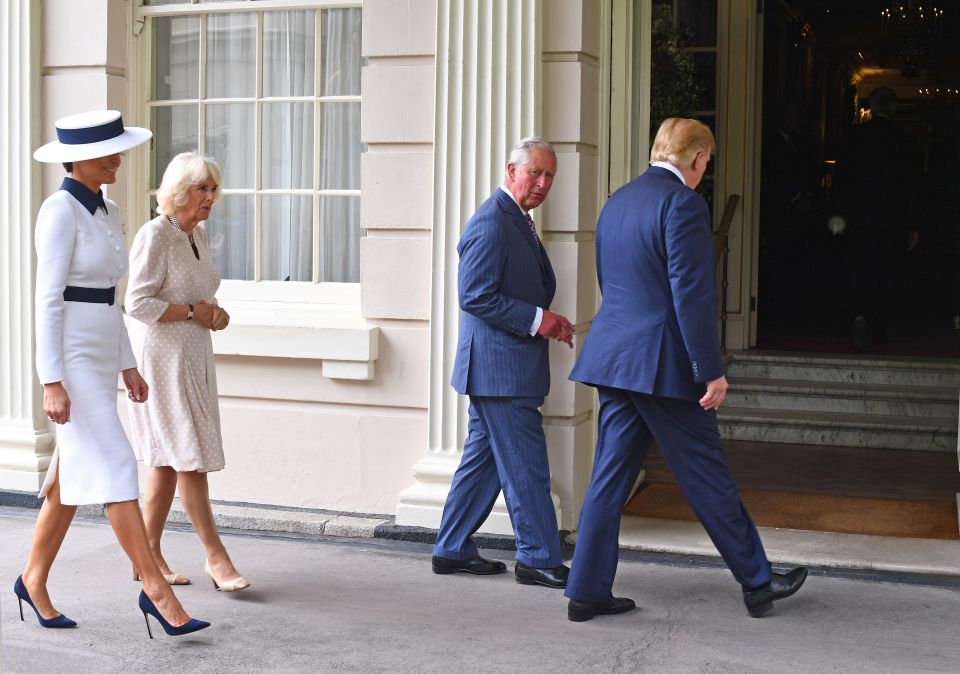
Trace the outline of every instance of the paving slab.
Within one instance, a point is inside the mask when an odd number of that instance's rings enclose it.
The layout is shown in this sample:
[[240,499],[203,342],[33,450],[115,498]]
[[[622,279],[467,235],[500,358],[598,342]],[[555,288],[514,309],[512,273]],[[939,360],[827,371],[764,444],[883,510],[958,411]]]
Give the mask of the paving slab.
[[[955,578],[960,584],[960,541],[873,536],[763,527],[757,527],[768,558],[775,563],[808,565],[835,569],[935,575]],[[621,522],[620,545],[621,549],[719,558],[719,554],[700,523],[630,516],[624,516]],[[575,543],[576,534],[568,536],[568,542]]]
[[[393,540],[224,534],[225,541],[240,570],[254,583],[250,589],[236,594],[217,593],[203,576],[203,551],[190,531],[172,530],[165,533],[165,553],[175,570],[196,581],[176,592],[192,615],[212,621],[212,628],[180,639],[167,637],[155,628],[156,640],[149,640],[136,601],[140,585],[130,580],[129,564],[117,546],[108,523],[98,517],[75,521],[48,584],[60,610],[81,623],[75,630],[43,630],[30,615],[21,623],[11,588],[27,554],[36,511],[0,508],[0,668],[4,673],[253,672],[678,672],[955,672],[960,670],[960,588],[848,578],[815,572],[798,595],[780,603],[768,617],[752,620],[743,609],[739,589],[727,570],[714,564],[684,563],[655,555],[621,562],[615,592],[637,599],[639,611],[578,624],[565,619],[566,602],[559,591],[516,584],[510,574],[492,577],[436,576],[430,570],[428,545]],[[495,549],[484,554],[510,562],[511,553]]]

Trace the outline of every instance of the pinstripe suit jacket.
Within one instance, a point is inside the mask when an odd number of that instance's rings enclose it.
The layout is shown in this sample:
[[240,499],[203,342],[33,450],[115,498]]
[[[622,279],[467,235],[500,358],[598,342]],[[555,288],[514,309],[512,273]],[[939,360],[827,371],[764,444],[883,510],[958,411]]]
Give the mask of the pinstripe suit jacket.
[[547,395],[549,388],[548,341],[538,335],[528,335],[538,308],[548,309],[556,290],[556,279],[545,249],[533,237],[521,210],[509,195],[498,188],[479,208],[467,223],[459,244],[458,295],[461,310],[457,351],[451,384],[458,392],[466,395],[533,397]]

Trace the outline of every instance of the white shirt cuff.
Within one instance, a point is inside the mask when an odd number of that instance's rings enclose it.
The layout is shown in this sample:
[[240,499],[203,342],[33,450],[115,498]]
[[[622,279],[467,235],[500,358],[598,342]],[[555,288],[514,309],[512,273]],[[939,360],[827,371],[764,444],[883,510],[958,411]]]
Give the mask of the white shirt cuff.
[[536,314],[533,322],[529,332],[530,336],[535,336],[537,333],[542,322],[543,316],[543,309],[539,307],[536,307]]

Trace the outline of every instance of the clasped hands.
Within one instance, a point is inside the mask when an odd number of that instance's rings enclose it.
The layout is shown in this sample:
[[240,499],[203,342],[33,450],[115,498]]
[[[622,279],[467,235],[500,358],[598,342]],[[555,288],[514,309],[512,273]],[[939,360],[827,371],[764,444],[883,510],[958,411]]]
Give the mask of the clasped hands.
[[572,350],[573,346],[573,341],[574,327],[566,317],[547,310],[543,310],[542,320],[537,333],[547,339],[567,344]]
[[228,313],[218,305],[208,304],[204,302],[200,302],[194,305],[194,311],[193,320],[203,327],[213,331],[225,329],[228,326],[230,318]]

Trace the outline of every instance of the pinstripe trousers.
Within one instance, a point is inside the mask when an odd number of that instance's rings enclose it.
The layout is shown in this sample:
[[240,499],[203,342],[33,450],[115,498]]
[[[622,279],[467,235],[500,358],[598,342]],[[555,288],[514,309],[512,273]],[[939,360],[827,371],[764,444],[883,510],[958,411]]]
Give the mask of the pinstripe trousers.
[[444,509],[436,545],[432,554],[441,557],[460,560],[472,558],[479,553],[471,537],[488,517],[498,494],[502,488],[516,539],[516,560],[535,568],[554,568],[562,564],[556,516],[550,492],[550,475],[545,440],[539,408],[544,403],[544,397],[498,397],[470,396],[468,431],[461,462],[454,476]]

